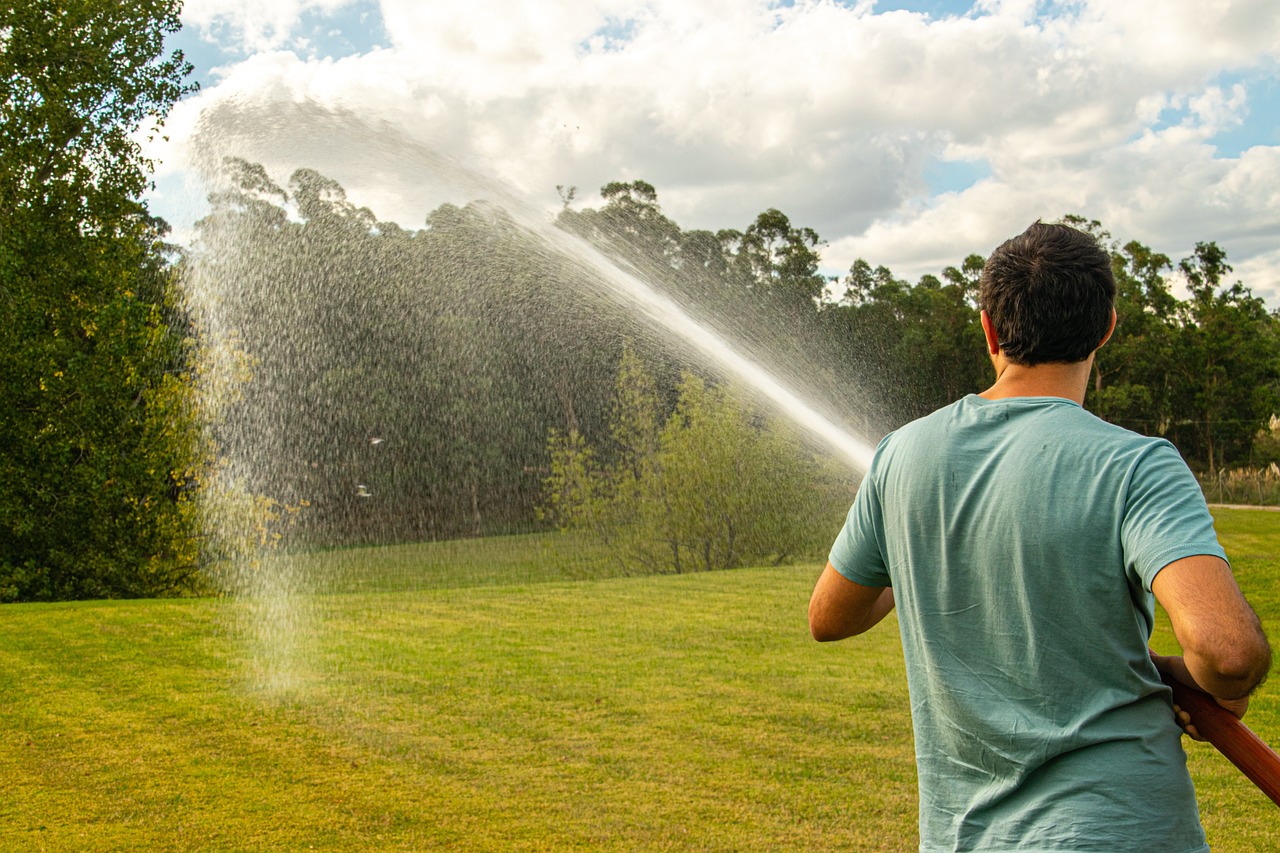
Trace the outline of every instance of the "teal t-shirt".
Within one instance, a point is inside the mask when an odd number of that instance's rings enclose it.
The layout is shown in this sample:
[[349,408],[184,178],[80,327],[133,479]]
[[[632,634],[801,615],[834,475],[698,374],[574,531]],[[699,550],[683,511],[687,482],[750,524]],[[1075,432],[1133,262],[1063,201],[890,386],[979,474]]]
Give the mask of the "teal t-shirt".
[[995,400],[971,396],[907,425],[883,440],[829,557],[837,572],[862,585],[894,588],[910,692],[920,791],[921,851],[1208,851],[1168,690],[1161,682],[1147,651],[1153,620],[1152,578],[1165,566],[1182,557],[1208,553],[1225,559],[1200,489],[1173,445],[1106,424],[1070,400],[1044,397]]

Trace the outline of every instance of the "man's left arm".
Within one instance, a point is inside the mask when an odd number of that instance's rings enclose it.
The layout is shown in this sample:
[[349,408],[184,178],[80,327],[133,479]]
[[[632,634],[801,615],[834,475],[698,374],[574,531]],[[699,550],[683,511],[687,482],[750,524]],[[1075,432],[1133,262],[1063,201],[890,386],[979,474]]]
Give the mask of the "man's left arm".
[[894,595],[891,587],[868,587],[842,576],[829,561],[814,589],[809,605],[808,616],[812,637],[820,642],[840,640],[863,633],[879,623],[894,607]]

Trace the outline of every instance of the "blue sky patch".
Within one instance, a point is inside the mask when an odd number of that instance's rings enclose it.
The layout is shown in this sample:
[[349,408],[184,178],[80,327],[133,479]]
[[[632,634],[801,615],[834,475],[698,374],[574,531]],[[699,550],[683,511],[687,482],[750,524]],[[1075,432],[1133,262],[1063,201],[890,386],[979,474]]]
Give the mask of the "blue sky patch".
[[927,14],[929,18],[937,20],[949,17],[963,17],[971,11],[973,4],[970,0],[877,0],[874,10],[877,14],[890,11],[904,11]]
[[229,52],[224,45],[221,36],[227,28],[223,26],[215,28],[209,35],[214,41],[205,40],[196,28],[184,26],[179,32],[167,36],[165,42],[166,52],[181,49],[186,60],[195,67],[190,79],[196,81],[207,87],[213,84],[211,72],[213,68],[225,65],[242,57]]
[[[1217,149],[1216,156],[1220,158],[1237,158],[1246,149],[1259,145],[1280,145],[1280,78],[1272,74],[1252,73],[1244,75],[1233,74],[1225,75],[1209,84],[1220,87],[1226,99],[1232,97],[1231,88],[1238,83],[1245,85],[1246,97],[1245,107],[1240,116],[1240,123],[1227,126],[1206,140]],[[1185,98],[1180,105],[1166,107],[1156,121],[1152,122],[1148,129],[1157,132],[1180,125],[1192,115]]]
[[924,178],[928,187],[928,197],[934,197],[947,192],[960,192],[991,176],[992,172],[987,161],[933,160],[924,170]]
[[581,50],[589,50],[592,41],[601,40],[605,51],[619,50],[634,37],[636,25],[635,18],[623,20],[609,17],[606,24],[598,29],[580,44]]
[[303,13],[299,25],[290,41],[296,52],[305,57],[338,59],[347,56],[369,53],[375,48],[389,46],[390,40],[381,13],[380,7],[376,0],[357,0],[331,14],[326,14],[314,9]]
[[[281,45],[282,49],[291,50],[304,59],[339,58],[367,53],[378,47],[389,46],[390,40],[377,0],[355,0],[330,13],[314,9],[306,11]],[[240,37],[225,20],[218,20],[208,28],[186,25],[177,33],[166,38],[167,50],[182,49],[185,58],[195,66],[192,78],[206,86],[214,85],[212,69],[246,59],[250,52],[244,49]]]
[[[1257,145],[1280,145],[1280,79],[1274,76],[1258,76],[1243,79],[1247,94],[1246,111],[1241,124],[1225,130],[1212,137],[1211,142],[1217,147],[1217,157],[1237,158],[1244,150]],[[1236,80],[1222,82],[1223,88],[1229,88]]]
[[[966,15],[972,10],[974,0],[876,0],[872,13],[880,13],[892,11],[906,11],[926,14],[933,20],[949,17],[960,17]],[[789,8],[795,6],[795,0],[778,0],[773,5],[780,8]],[[859,4],[860,0],[835,0],[837,5],[853,8]]]

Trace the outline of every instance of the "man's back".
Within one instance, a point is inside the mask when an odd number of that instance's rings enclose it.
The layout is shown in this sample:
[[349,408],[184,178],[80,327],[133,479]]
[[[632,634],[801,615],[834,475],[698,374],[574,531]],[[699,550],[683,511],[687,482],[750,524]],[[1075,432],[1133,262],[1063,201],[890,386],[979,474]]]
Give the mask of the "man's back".
[[885,440],[831,555],[834,568],[859,585],[894,587],[910,684],[920,780],[922,850],[1206,850],[1183,753],[1164,687],[1146,652],[1154,608],[1149,583],[1171,561],[1193,554],[1222,554],[1197,486],[1172,446],[1107,425],[1067,399],[1044,397],[987,400],[973,395],[903,428]]
[[[897,605],[912,698],[921,794],[922,850],[1067,850],[1206,851],[1171,705],[1156,672],[1211,693],[1228,710],[1243,716],[1249,694],[1265,677],[1272,657],[1262,626],[1232,577],[1198,486],[1171,445],[1107,425],[1082,410],[1095,358],[1116,327],[1112,258],[1093,236],[1066,225],[1037,223],[999,246],[986,261],[979,283],[980,324],[996,378],[992,387],[903,428],[882,442],[808,605],[810,631],[820,641],[840,640],[869,630]],[[1169,615],[1182,655],[1148,658],[1154,594]]]

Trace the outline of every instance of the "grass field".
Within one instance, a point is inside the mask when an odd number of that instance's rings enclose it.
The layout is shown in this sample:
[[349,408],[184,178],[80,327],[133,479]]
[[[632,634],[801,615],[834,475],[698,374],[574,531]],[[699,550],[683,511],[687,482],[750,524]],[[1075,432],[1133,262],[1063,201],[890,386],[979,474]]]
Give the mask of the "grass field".
[[[819,645],[809,640],[803,613],[818,565],[661,577],[615,577],[591,556],[571,561],[562,540],[526,538],[306,555],[294,567],[327,594],[302,597],[281,634],[254,633],[249,602],[204,600],[8,605],[0,609],[0,848],[7,850],[914,850],[916,845],[915,776],[901,653],[891,624],[847,644]],[[1187,743],[1206,827],[1215,851],[1279,851],[1275,807],[1207,745]],[[1275,637],[1280,637],[1280,515],[1220,509],[1219,526],[1243,586]],[[1248,722],[1265,740],[1280,744],[1280,704],[1274,684],[1256,696]],[[1154,645],[1163,652],[1175,649],[1163,623]]]

